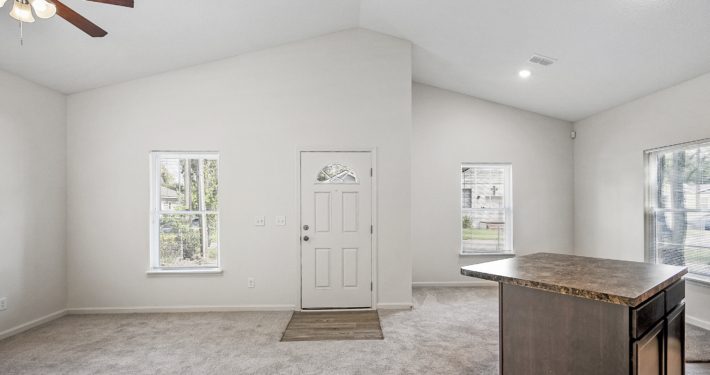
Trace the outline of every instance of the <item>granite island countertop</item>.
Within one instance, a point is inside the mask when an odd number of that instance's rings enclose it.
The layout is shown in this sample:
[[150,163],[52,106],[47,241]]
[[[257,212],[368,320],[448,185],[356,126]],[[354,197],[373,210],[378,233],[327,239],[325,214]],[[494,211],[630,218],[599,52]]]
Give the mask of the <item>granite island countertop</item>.
[[655,294],[682,278],[688,272],[686,267],[595,258],[561,254],[545,253],[537,253],[523,256],[462,267],[461,274],[467,276],[509,284],[521,286],[589,299],[634,307],[639,305]]

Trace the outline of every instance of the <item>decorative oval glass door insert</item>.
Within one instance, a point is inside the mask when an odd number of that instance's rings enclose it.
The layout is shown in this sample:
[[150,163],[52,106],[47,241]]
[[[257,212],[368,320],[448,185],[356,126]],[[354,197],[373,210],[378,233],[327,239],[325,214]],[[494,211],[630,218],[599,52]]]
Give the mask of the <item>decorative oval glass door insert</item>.
[[317,183],[327,183],[350,184],[355,184],[360,182],[354,170],[341,164],[335,163],[331,163],[323,168],[317,175]]

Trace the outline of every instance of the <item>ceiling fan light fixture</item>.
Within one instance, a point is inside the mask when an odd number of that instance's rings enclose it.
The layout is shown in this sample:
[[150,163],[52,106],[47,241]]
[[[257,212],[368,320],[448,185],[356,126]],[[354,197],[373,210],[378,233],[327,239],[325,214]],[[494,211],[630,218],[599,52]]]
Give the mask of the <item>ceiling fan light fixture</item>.
[[32,14],[32,10],[30,4],[25,0],[15,0],[11,11],[10,16],[17,20],[21,22],[30,23],[35,21],[35,20]]
[[8,0],[0,0],[0,8],[2,8],[6,2]]
[[52,3],[48,2],[45,0],[29,0],[29,1],[37,16],[44,19],[50,18],[55,15],[57,11],[56,6]]

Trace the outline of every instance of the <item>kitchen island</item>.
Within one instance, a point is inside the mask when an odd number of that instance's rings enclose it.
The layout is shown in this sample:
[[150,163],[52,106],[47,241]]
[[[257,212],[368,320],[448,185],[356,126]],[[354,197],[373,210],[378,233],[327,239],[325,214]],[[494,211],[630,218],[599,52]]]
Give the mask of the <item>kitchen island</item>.
[[684,373],[685,309],[684,303],[685,287],[682,276],[687,273],[687,268],[673,266],[547,253],[537,253],[503,260],[461,267],[461,275],[499,282],[500,360],[500,374],[563,375],[571,374],[578,375],[629,375],[680,375]]

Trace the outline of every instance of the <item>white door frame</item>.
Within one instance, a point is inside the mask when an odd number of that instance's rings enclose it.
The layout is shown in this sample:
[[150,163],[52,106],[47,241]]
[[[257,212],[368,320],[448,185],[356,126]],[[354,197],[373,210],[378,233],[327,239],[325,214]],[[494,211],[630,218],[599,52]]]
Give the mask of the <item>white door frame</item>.
[[[360,310],[377,310],[378,280],[378,270],[377,266],[378,254],[377,240],[378,236],[377,191],[377,151],[376,147],[367,148],[349,147],[296,147],[296,196],[298,225],[297,230],[298,236],[296,244],[297,246],[297,261],[298,269],[297,274],[298,278],[296,295],[297,297],[296,309],[302,312],[302,258],[301,235],[302,222],[301,193],[301,154],[311,152],[368,152],[371,156],[372,177],[371,182],[371,209],[373,232],[371,238],[372,285],[371,300],[371,307]],[[307,311],[314,311],[311,308]],[[357,310],[355,309],[346,309],[349,310]]]

